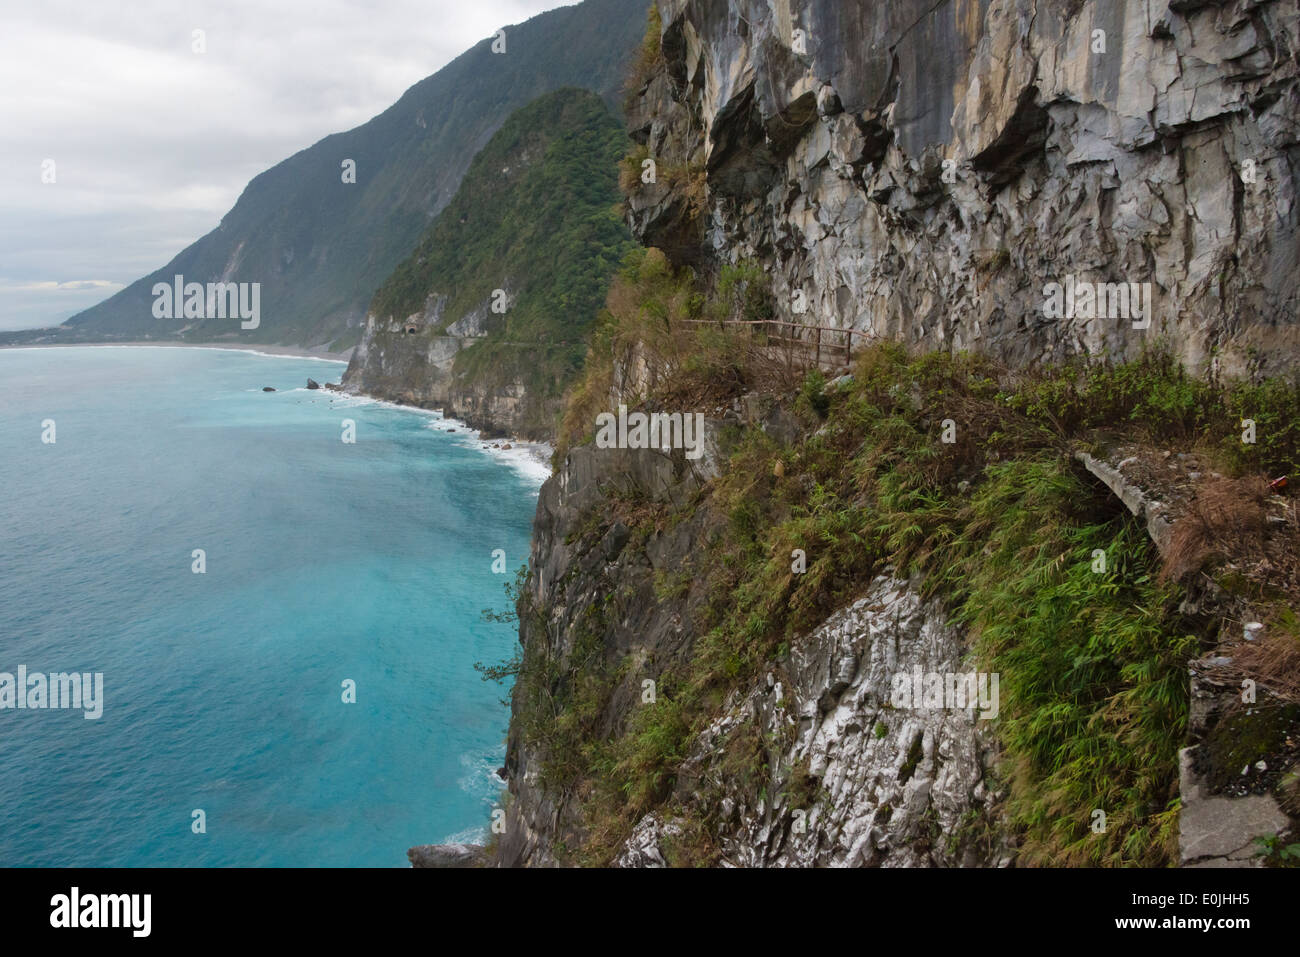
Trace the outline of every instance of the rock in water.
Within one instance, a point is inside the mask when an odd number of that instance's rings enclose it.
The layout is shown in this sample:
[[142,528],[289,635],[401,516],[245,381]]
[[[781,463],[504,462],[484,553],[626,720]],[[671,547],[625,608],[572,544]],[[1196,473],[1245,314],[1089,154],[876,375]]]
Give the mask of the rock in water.
[[275,388],[271,387],[263,387],[262,391],[265,392],[275,392],[276,390]]
[[411,848],[406,852],[413,868],[469,868],[486,866],[487,860],[483,846],[468,844],[445,844],[443,845],[424,845]]
[[320,385],[313,379],[309,377],[307,380],[307,390],[315,390],[320,389]]

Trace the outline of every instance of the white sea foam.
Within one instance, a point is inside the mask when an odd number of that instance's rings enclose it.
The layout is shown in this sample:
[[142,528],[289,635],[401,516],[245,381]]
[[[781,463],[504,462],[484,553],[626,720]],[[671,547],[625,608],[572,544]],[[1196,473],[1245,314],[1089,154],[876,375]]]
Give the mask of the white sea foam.
[[503,753],[487,756],[474,753],[465,753],[460,756],[460,763],[465,772],[458,780],[459,787],[468,794],[483,797],[490,801],[495,801],[507,784],[496,772],[505,758]]
[[[454,429],[462,447],[473,448],[514,469],[524,478],[540,486],[551,474],[550,460],[553,449],[544,443],[503,440],[483,440],[480,432],[458,420],[445,417],[441,411],[421,408],[363,395],[326,390],[310,390],[301,387],[288,390],[277,390],[277,394],[311,391],[319,391],[330,396],[336,409],[371,405],[424,415],[432,419],[429,427],[437,431],[450,432]],[[230,352],[279,359],[301,359],[347,366],[347,361],[313,356],[286,355],[262,352],[254,349],[203,345],[169,345],[86,344],[82,345],[13,347],[13,352],[49,348],[154,349],[169,349],[180,348]],[[494,444],[511,444],[512,449],[492,448]],[[244,390],[250,392],[264,391],[259,387]]]
[[[323,362],[347,366],[349,361],[317,356],[292,354],[267,353],[252,349],[211,346],[188,346],[183,348],[191,348],[218,351],[236,352],[248,355],[281,359],[288,359]],[[153,348],[148,346],[142,347],[134,347],[124,346],[120,348]],[[169,348],[164,345],[156,348]]]
[[431,410],[398,403],[361,394],[348,393],[331,390],[322,390],[327,392],[335,400],[334,404],[338,408],[352,408],[372,405],[384,408],[427,416],[440,418],[443,414],[438,410]]
[[486,845],[488,838],[488,830],[486,826],[469,827],[445,837],[438,843],[443,844],[457,844]]
[[[504,755],[500,753],[486,756],[480,753],[465,753],[460,756],[460,763],[465,772],[458,780],[459,788],[466,793],[479,798],[484,802],[484,818],[488,817],[492,808],[498,805],[502,791],[506,788],[506,783],[496,774]],[[489,837],[487,824],[471,826],[444,837],[439,843],[446,844],[459,843],[484,845]]]
[[[273,394],[280,396],[292,395],[296,393],[323,394],[331,394],[324,390],[312,390],[305,387],[298,387],[294,388],[274,388],[273,393],[267,393],[268,395]],[[263,393],[265,388],[258,386],[242,390],[245,392],[258,393]]]
[[[550,460],[552,449],[547,443],[517,441],[509,439],[483,440],[481,432],[456,419],[447,417],[441,410],[426,409],[359,394],[331,392],[335,408],[348,408],[369,405],[423,415],[430,419],[426,427],[432,430],[453,435],[459,446],[483,452],[500,463],[514,469],[523,477],[540,486],[551,475]],[[511,449],[492,448],[493,444],[511,444]]]
[[[483,439],[481,432],[456,419],[441,417],[427,426],[435,431],[448,432],[454,431],[462,447],[476,449],[513,468],[523,477],[540,486],[551,474],[550,457],[553,450],[546,443],[528,442],[509,439]],[[506,444],[511,445],[510,450],[499,447]]]

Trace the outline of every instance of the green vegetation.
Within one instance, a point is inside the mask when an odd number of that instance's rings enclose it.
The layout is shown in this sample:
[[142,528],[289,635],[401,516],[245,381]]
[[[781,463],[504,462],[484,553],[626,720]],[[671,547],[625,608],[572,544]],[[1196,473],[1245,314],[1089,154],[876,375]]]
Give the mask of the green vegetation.
[[1279,835],[1268,836],[1256,838],[1256,856],[1263,858],[1267,866],[1275,867],[1296,868],[1300,867],[1300,843],[1284,844]]
[[[361,126],[323,138],[253,178],[219,226],[181,252],[169,264],[71,320],[62,335],[83,340],[174,336],[182,323],[163,323],[151,316],[152,284],[180,272],[195,282],[227,278],[261,283],[261,328],[242,332],[227,319],[204,322],[186,338],[208,340],[237,335],[241,341],[294,344],[330,343],[341,349],[356,343],[358,322],[376,289],[411,250],[456,191],[474,153],[511,114],[546,92],[572,86],[595,92],[612,108],[619,102],[627,63],[643,40],[642,0],[589,0],[547,12],[507,29],[508,53],[494,54],[488,37],[406,91],[396,103]],[[342,182],[342,160],[356,161],[356,183]]]
[[[582,792],[591,835],[584,859],[601,864],[646,810],[681,819],[688,834],[705,834],[717,792],[684,806],[672,791],[679,763],[732,690],[748,686],[836,609],[861,596],[877,573],[919,574],[926,594],[942,597],[954,623],[966,629],[979,670],[1000,673],[1003,705],[997,727],[1006,815],[1026,864],[1163,865],[1177,858],[1177,753],[1188,721],[1186,662],[1199,651],[1195,625],[1180,618],[1181,585],[1163,580],[1154,546],[1124,508],[1073,460],[1072,449],[1122,429],[1124,436],[1202,449],[1227,471],[1289,472],[1298,465],[1300,389],[1295,383],[1197,383],[1158,350],[1116,367],[1078,366],[1014,378],[989,360],[962,354],[909,355],[900,345],[877,345],[859,356],[851,378],[831,388],[819,371],[783,381],[743,332],[688,320],[737,317],[762,307],[762,277],[735,266],[709,294],[651,250],[628,257],[596,329],[590,360],[570,403],[561,441],[582,442],[594,409],[608,401],[612,363],[635,347],[660,371],[654,398],[729,400],[751,390],[767,390],[802,419],[803,438],[785,446],[757,427],[736,435],[728,469],[668,520],[684,522],[707,510],[721,531],[700,543],[689,570],[695,640],[689,658],[658,673],[660,703],[636,710],[625,728],[589,716],[580,740],[565,742],[563,753],[580,757],[555,779]],[[751,782],[755,794],[770,785],[769,750],[754,728],[742,725],[725,741],[725,778]],[[717,849],[704,839],[678,842],[678,863],[708,863]],[[1242,447],[1239,418],[1256,419],[1259,442]],[[624,675],[605,668],[600,679],[606,704]],[[604,532],[608,518],[579,535],[589,548]],[[807,551],[806,573],[791,571],[792,549]],[[817,789],[797,773],[788,785],[811,794]],[[662,582],[661,599],[679,595],[680,583]],[[1096,809],[1107,816],[1104,833],[1090,829]],[[956,441],[940,441],[947,419],[956,424]],[[645,536],[666,518],[646,512]],[[1093,571],[1096,551],[1106,554],[1105,572]]]
[[[1127,438],[1200,445],[1228,470],[1240,474],[1260,472],[1275,476],[1300,474],[1300,382],[1270,379],[1260,383],[1207,381],[1190,375],[1165,352],[1157,347],[1133,362],[1114,366],[1071,364],[1035,375],[1007,396],[1010,406],[1062,436],[1082,434],[1090,430],[1123,429]],[[1242,442],[1242,419],[1255,421],[1255,442]]]
[[645,31],[641,44],[632,60],[625,84],[626,99],[625,106],[641,91],[650,80],[663,61],[661,41],[662,29],[662,21],[657,3],[651,2],[648,8]]
[[[614,681],[605,664],[602,636],[603,609],[591,608],[577,628],[571,652],[562,661],[548,655],[538,645],[525,648],[517,661],[517,678],[513,693],[513,718],[516,727],[525,740],[541,744],[545,755],[541,776],[544,786],[555,788],[567,787],[590,768],[590,741],[596,739],[598,722],[612,692]],[[537,614],[531,609],[524,614]]]
[[[704,701],[708,691],[751,679],[766,660],[858,593],[885,567],[924,573],[927,593],[943,595],[958,622],[968,627],[981,669],[1001,673],[1005,706],[998,730],[1009,770],[1011,823],[1022,832],[1022,855],[1029,861],[1060,863],[1157,863],[1167,859],[1174,818],[1169,801],[1186,714],[1184,665],[1196,642],[1167,624],[1176,620],[1176,590],[1156,583],[1153,551],[1140,530],[1078,472],[1047,430],[1006,411],[1006,398],[983,362],[966,357],[930,356],[910,360],[899,348],[881,347],[863,358],[852,387],[827,395],[826,429],[796,449],[782,449],[760,432],[748,433],[711,497],[730,517],[729,533],[714,558],[712,620],[698,644],[690,684]],[[960,421],[957,444],[939,443],[939,418]],[[794,547],[808,550],[808,573],[792,574],[788,557]],[[1088,813],[1105,809],[1110,824],[1104,836],[1088,831]],[[1097,547],[1108,553],[1108,573],[1094,574],[1090,558]],[[771,461],[784,461],[787,478],[773,482]],[[816,393],[814,375],[803,394]]]
[[[751,265],[724,269],[725,296],[705,296],[687,270],[674,270],[661,251],[637,247],[628,254],[612,283],[605,304],[591,332],[587,363],[567,400],[564,419],[558,435],[556,459],[561,460],[566,447],[592,437],[596,413],[608,409],[615,362],[628,363],[636,352],[652,357],[660,380],[655,394],[664,401],[695,406],[708,399],[726,397],[770,383],[774,372],[746,328],[723,325],[722,320],[742,317],[750,303],[770,296],[765,280]],[[716,325],[696,324],[708,319],[719,321]]]
[[[469,314],[478,314],[488,331],[486,339],[458,353],[453,371],[466,382],[491,388],[523,380],[530,403],[558,397],[581,365],[585,351],[584,333],[600,309],[611,276],[633,244],[617,210],[616,163],[627,142],[620,126],[595,94],[570,88],[545,95],[512,115],[475,159],[455,198],[374,296],[370,311],[397,320],[421,311],[430,295],[445,296],[440,324],[420,331],[432,336]],[[508,310],[501,316],[490,309],[497,288],[508,293]]]

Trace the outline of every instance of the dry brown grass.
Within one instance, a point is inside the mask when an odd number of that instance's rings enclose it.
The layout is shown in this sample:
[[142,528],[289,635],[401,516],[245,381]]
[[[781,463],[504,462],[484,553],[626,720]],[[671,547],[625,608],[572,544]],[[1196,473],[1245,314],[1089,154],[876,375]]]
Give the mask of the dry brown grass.
[[1165,555],[1161,575],[1162,580],[1177,579],[1200,568],[1213,557],[1229,561],[1253,561],[1265,552],[1268,508],[1268,480],[1259,476],[1247,476],[1239,479],[1211,478],[1200,485],[1186,512],[1176,520],[1169,548]]
[[656,397],[665,407],[719,413],[735,399],[749,391],[777,394],[793,391],[808,370],[804,366],[787,362],[784,353],[767,345],[762,337],[753,335],[748,326],[709,323],[684,325],[677,331],[672,351],[682,350],[672,358],[673,372],[662,381]]
[[637,145],[619,162],[619,176],[618,183],[620,192],[624,197],[628,197],[638,190],[641,184],[642,164],[649,156],[648,148],[643,145]]
[[1292,606],[1299,591],[1297,568],[1300,563],[1300,545],[1296,538],[1294,503],[1285,503],[1285,522],[1269,523],[1270,511],[1277,502],[1271,499],[1268,479],[1260,475],[1233,479],[1215,477],[1201,484],[1185,512],[1175,520],[1170,547],[1164,557],[1161,578],[1174,580],[1216,561],[1227,567],[1213,576],[1237,598],[1242,622],[1258,618],[1265,624],[1264,634],[1256,641],[1230,641],[1232,664],[1227,672],[1236,679],[1248,678],[1284,701],[1300,703],[1300,639]]
[[651,1],[647,14],[646,31],[641,45],[632,59],[624,79],[625,106],[642,92],[664,64],[661,41],[662,22],[657,3]]
[[570,390],[557,441],[557,450],[566,449],[594,431],[596,414],[615,410],[620,402],[634,408],[652,395],[659,410],[721,414],[738,397],[748,392],[788,393],[798,386],[807,370],[746,325],[701,320],[701,298],[696,284],[686,271],[675,271],[661,250],[648,248],[639,277],[617,276],[607,292],[605,312],[589,352],[583,377]]
[[1258,641],[1241,643],[1233,649],[1233,661],[1243,677],[1248,677],[1284,701],[1296,703],[1300,701],[1300,636],[1280,628],[1274,623]]
[[988,450],[996,434],[1004,456],[1008,449],[1017,454],[1027,451],[1042,441],[1040,432],[1030,427],[994,399],[963,393],[956,389],[944,397],[942,405],[927,410],[934,422],[933,431],[936,437],[941,434],[943,419],[952,419],[957,425],[954,443],[938,445],[939,454],[924,464],[924,472],[928,484],[937,487],[950,485],[961,479],[975,479],[988,464]]
[[686,217],[693,221],[698,221],[705,215],[709,206],[709,190],[706,170],[702,164],[679,167],[670,167],[666,173],[666,179],[671,190],[681,198]]

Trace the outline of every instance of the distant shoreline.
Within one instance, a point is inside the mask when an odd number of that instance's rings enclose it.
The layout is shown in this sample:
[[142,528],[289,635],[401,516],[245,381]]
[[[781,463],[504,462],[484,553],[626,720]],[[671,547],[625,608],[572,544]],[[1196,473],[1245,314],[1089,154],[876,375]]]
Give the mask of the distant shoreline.
[[[509,460],[511,451],[545,469],[547,475],[551,474],[550,462],[554,447],[545,442],[531,441],[512,436],[485,440],[479,430],[458,419],[447,417],[442,410],[433,410],[371,395],[363,392],[333,392],[334,395],[366,400],[404,410],[427,414],[440,414],[446,426],[436,431],[462,432],[483,451],[491,453],[493,458]],[[17,344],[0,345],[0,350],[79,348],[183,348],[246,352],[256,354],[347,363],[351,354],[284,346],[139,341],[141,342]],[[510,450],[501,449],[506,444],[513,446]]]
[[317,359],[347,363],[352,352],[332,352],[327,350],[275,345],[216,343],[137,341],[132,342],[40,343],[0,345],[0,349],[115,348],[123,347],[176,348],[191,348],[260,353],[271,356],[278,356]]

